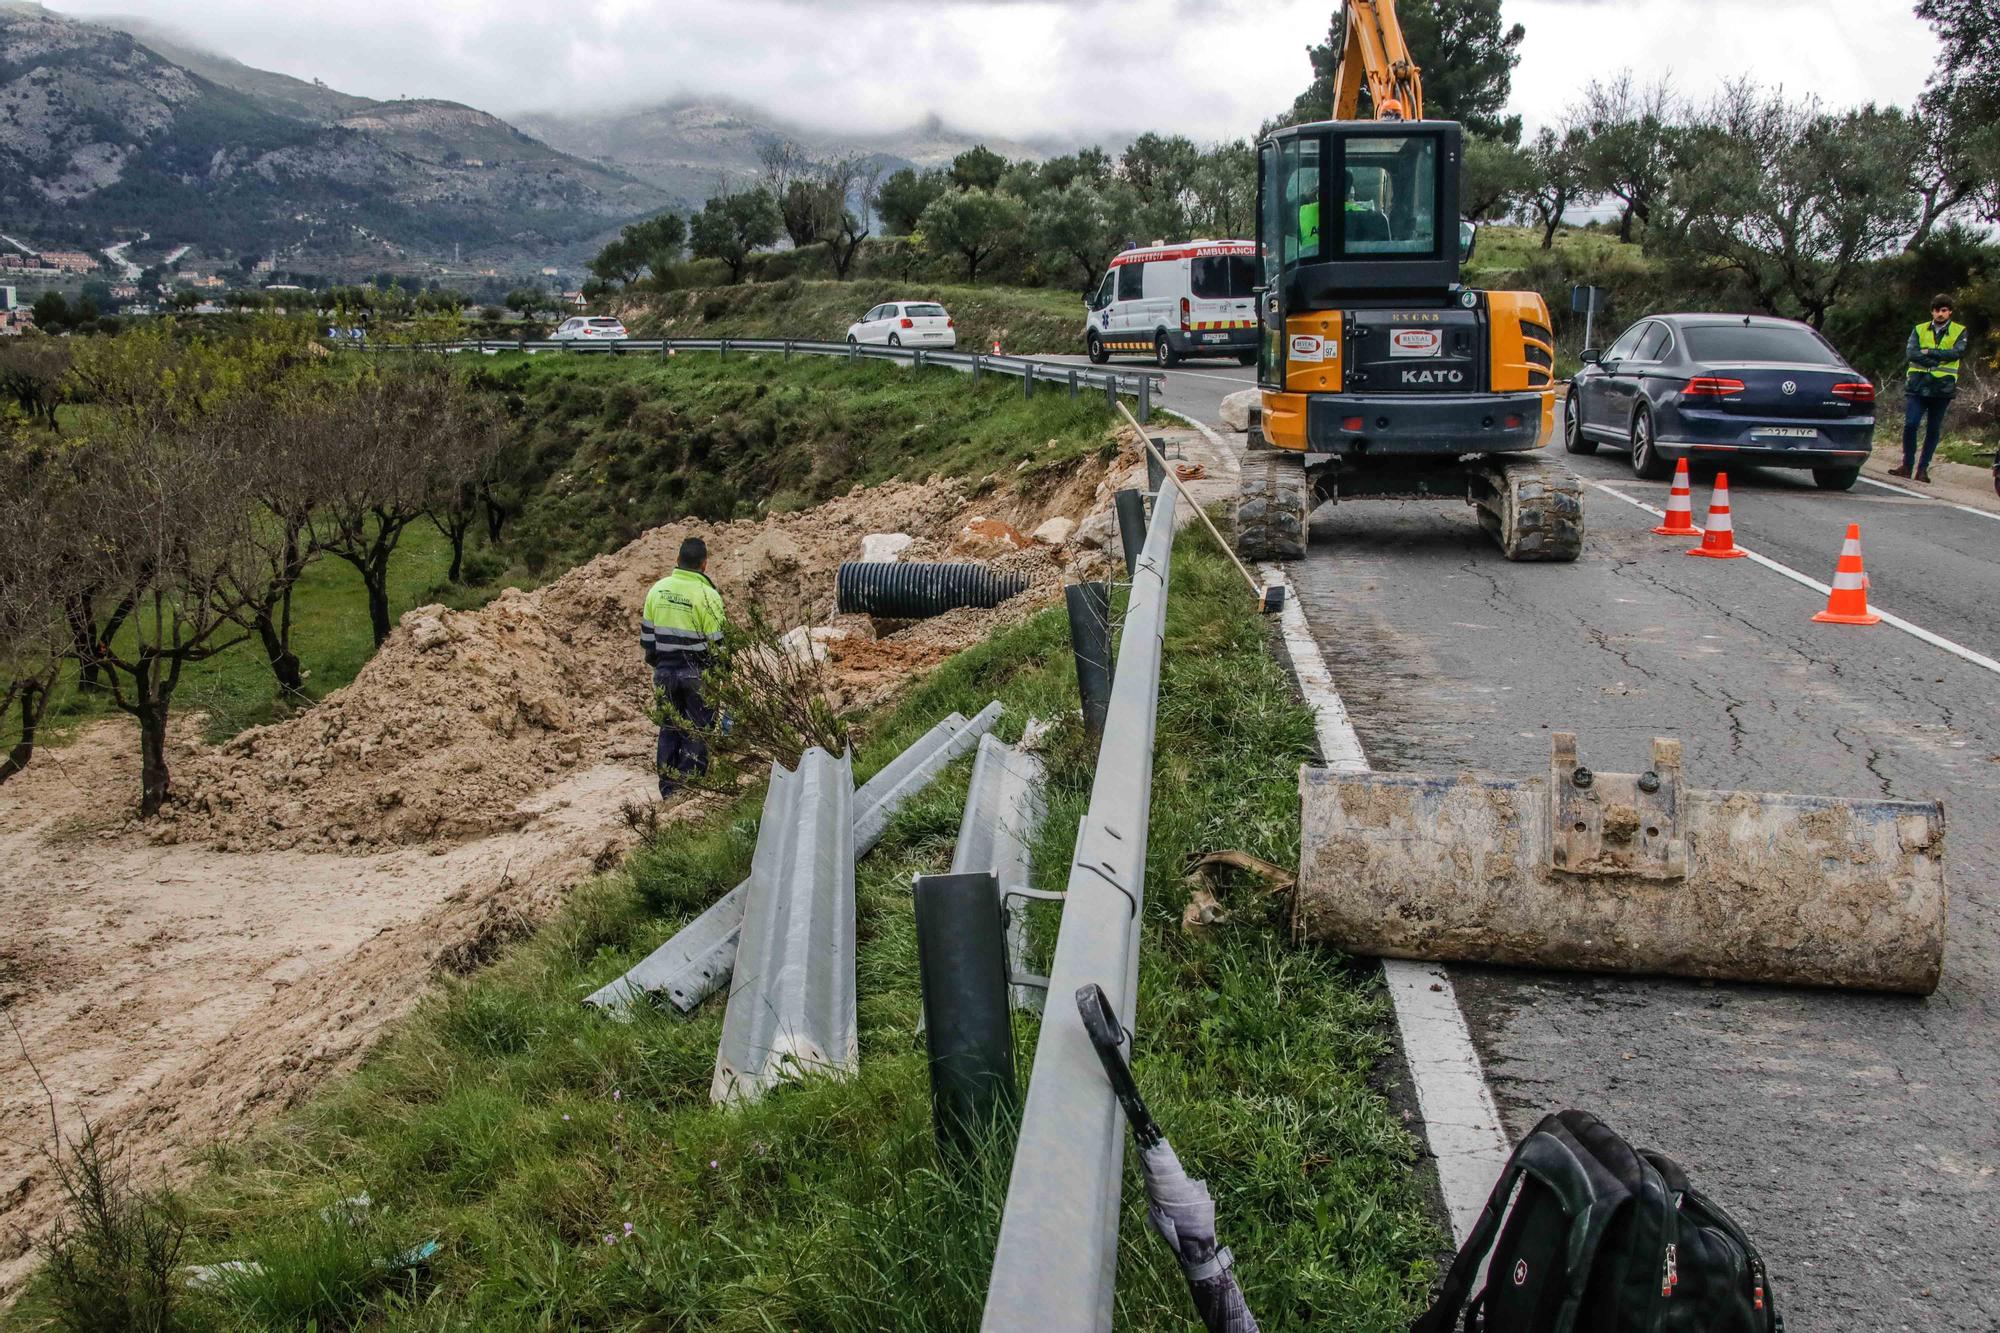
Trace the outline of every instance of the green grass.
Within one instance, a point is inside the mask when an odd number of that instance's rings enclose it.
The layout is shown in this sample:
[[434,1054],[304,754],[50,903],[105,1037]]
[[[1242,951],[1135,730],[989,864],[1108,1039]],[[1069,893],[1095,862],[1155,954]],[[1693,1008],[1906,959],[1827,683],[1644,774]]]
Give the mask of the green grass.
[[[308,672],[307,694],[315,700],[352,681],[374,652],[364,587],[358,573],[343,561],[324,556],[310,565],[295,591],[293,645]],[[260,643],[253,637],[223,653],[187,668],[172,701],[176,715],[206,712],[205,738],[214,743],[287,714],[291,708],[280,696]],[[444,581],[450,559],[449,545],[428,522],[410,526],[392,560],[390,578],[391,615],[395,616],[431,600],[474,604],[492,591],[450,587]],[[117,714],[105,691],[79,691],[73,664],[67,667],[49,713],[50,736],[56,740],[82,722]],[[129,647],[132,635],[127,628],[116,641]]]
[[[947,867],[967,779],[964,761],[901,812],[858,874],[861,1073],[777,1091],[745,1110],[717,1111],[706,1099],[722,1011],[714,1000],[691,1018],[651,1007],[618,1024],[578,1005],[741,876],[755,844],[755,800],[644,846],[621,871],[579,892],[557,919],[476,978],[443,987],[355,1074],[242,1145],[215,1150],[209,1172],[189,1191],[198,1260],[255,1259],[270,1271],[196,1312],[191,1328],[931,1330],[974,1327],[983,1301],[1007,1173],[1004,1139],[981,1172],[944,1170],[932,1139],[909,887],[911,874]],[[1309,714],[1296,704],[1232,569],[1197,536],[1177,551],[1159,722],[1135,1065],[1141,1086],[1192,1168],[1209,1180],[1250,1301],[1268,1329],[1400,1330],[1418,1306],[1444,1238],[1426,1217],[1414,1176],[1415,1146],[1370,1080],[1389,1048],[1377,974],[1322,949],[1289,946],[1284,907],[1238,887],[1225,895],[1235,920],[1193,936],[1179,927],[1188,857],[1224,846],[1295,864],[1299,832],[1295,769],[1313,744]],[[861,778],[946,712],[1003,698],[1009,738],[1029,715],[1071,718],[1075,682],[1062,616],[1050,611],[950,660],[865,734]],[[1178,1270],[1144,1223],[1136,1169],[1128,1167],[1119,1279],[1120,1328],[1186,1329],[1192,1318]],[[1096,758],[1071,719],[1054,730],[1047,747],[1049,815],[1037,843],[1037,883],[1059,889]],[[364,1237],[328,1234],[320,1210],[364,1190],[375,1200]],[[421,1276],[395,1275],[378,1256],[435,1237],[443,1251]],[[35,1291],[3,1326],[36,1328],[46,1294]],[[1033,1023],[1017,1024],[1023,1078],[1032,1056]]]
[[937,300],[955,319],[960,349],[986,351],[998,337],[1005,352],[1018,354],[1081,353],[1085,310],[1077,290],[974,285],[970,286],[871,277],[848,282],[790,279],[640,295],[620,312],[635,337],[769,337],[840,341],[851,324],[874,305],[895,300]]
[[505,396],[520,425],[519,474],[530,497],[510,539],[529,570],[571,563],[620,546],[650,527],[684,516],[723,521],[805,508],[862,485],[939,475],[1031,486],[1039,473],[1104,448],[1114,415],[1098,395],[1076,397],[1046,384],[1025,400],[1019,380],[987,377],[975,385],[953,370],[769,354],[688,354],[666,359],[651,355],[504,355],[482,363],[477,378]]
[[1481,224],[1472,261],[1465,269],[1467,283],[1482,282],[1485,276],[1519,272],[1541,257],[1553,256],[1575,266],[1631,269],[1651,266],[1639,244],[1620,242],[1615,231],[1596,231],[1564,226],[1558,229],[1551,251],[1541,250],[1541,228]]

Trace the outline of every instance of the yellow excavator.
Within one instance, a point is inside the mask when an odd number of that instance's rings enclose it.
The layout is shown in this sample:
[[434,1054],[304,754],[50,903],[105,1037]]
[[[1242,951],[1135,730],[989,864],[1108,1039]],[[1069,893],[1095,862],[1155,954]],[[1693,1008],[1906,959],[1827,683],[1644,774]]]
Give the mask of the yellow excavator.
[[[1258,208],[1261,413],[1245,463],[1237,516],[1238,548],[1249,559],[1296,559],[1306,554],[1308,516],[1321,503],[1363,497],[1450,497],[1468,501],[1510,560],[1572,561],[1579,555],[1584,530],[1579,482],[1538,456],[1554,436],[1554,344],[1550,316],[1539,293],[1480,291],[1458,281],[1476,234],[1458,213],[1462,130],[1456,122],[1424,120],[1421,72],[1410,58],[1392,0],[1349,0],[1344,11],[1332,120],[1290,126],[1260,143]],[[1365,83],[1371,118],[1359,118]]]

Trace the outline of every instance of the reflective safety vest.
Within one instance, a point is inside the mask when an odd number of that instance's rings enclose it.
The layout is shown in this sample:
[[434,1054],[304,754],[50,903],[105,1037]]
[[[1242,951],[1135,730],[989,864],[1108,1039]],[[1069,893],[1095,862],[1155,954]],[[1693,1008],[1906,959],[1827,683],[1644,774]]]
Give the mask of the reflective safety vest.
[[1954,322],[1947,325],[1941,341],[1933,324],[1928,320],[1917,324],[1915,335],[1921,348],[1925,350],[1945,349],[1952,353],[1951,359],[1943,361],[1934,366],[1910,365],[1909,374],[1912,383],[1935,389],[1955,390],[1960,372],[1960,363],[1956,354],[1963,350],[1965,328]]
[[710,647],[720,642],[725,622],[724,606],[718,591],[705,575],[693,569],[679,568],[653,586],[646,597],[642,614],[641,643],[646,662],[655,668],[685,662],[698,663],[706,661]]

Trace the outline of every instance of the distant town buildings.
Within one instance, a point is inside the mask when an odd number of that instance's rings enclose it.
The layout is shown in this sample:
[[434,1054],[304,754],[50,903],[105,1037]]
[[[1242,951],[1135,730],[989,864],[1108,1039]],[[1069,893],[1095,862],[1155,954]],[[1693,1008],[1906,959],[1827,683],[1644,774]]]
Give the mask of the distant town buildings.
[[11,285],[0,285],[0,312],[12,311],[16,305],[16,288]]
[[96,271],[99,266],[97,260],[88,254],[81,252],[43,251],[39,257],[45,266],[76,274],[83,274]]
[[109,287],[109,293],[112,299],[120,301],[132,301],[137,299],[139,295],[139,288],[134,284],[116,284]]
[[26,307],[16,307],[0,313],[0,336],[17,336],[33,329],[34,322],[31,310]]

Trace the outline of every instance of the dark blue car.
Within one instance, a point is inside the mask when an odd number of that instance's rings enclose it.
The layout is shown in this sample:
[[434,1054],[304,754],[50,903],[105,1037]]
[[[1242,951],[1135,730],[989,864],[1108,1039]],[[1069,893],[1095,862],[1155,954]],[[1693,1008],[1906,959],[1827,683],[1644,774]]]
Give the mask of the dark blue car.
[[1851,489],[1873,447],[1874,385],[1851,368],[1827,340],[1805,324],[1773,317],[1705,314],[1664,314],[1639,320],[1606,349],[1584,349],[1582,369],[1567,392],[1564,445],[1571,454],[1591,454],[1603,443],[1629,449],[1635,474],[1650,481],[1667,478],[1676,459],[1811,469],[1821,490]]

